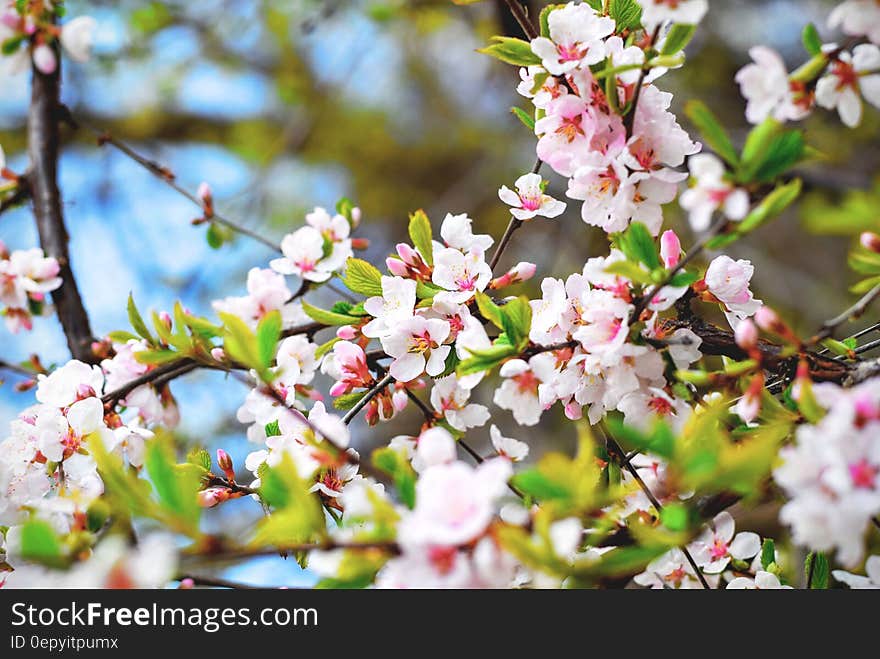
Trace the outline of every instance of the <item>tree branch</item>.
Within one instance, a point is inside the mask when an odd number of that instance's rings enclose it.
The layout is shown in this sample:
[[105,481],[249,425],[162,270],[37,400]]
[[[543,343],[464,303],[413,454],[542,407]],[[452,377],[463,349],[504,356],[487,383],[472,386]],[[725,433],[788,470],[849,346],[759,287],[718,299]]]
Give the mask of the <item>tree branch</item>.
[[57,180],[58,159],[60,139],[59,115],[60,75],[61,60],[56,51],[58,66],[53,74],[44,74],[33,67],[32,95],[28,116],[28,147],[31,164],[29,179],[36,223],[42,247],[47,256],[57,259],[60,266],[61,287],[51,293],[72,357],[88,363],[96,363],[98,359],[91,349],[93,338],[90,322],[72,271],[68,246],[69,238],[63,217],[62,202]]

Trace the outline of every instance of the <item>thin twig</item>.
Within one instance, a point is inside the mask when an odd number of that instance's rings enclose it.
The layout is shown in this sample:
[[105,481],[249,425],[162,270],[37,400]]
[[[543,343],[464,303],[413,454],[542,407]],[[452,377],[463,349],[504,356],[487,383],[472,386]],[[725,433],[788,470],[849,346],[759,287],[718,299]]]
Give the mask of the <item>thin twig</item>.
[[837,316],[824,322],[822,326],[815,336],[810,339],[809,343],[814,344],[832,336],[835,330],[841,325],[845,323],[854,321],[861,317],[875,300],[880,296],[880,285],[877,285],[854,304],[842,312]]
[[367,404],[384,389],[392,383],[395,378],[389,373],[383,377],[364,394],[352,408],[347,411],[342,420],[347,426]]
[[[639,78],[636,85],[629,113],[624,118],[623,122],[627,138],[632,136],[634,124],[641,93],[645,78],[649,69],[646,56],[644,66],[642,67]],[[657,25],[651,37],[650,46],[654,45],[659,37],[661,25]]]
[[[96,135],[99,145],[109,144],[148,171],[156,177],[202,210],[205,208],[203,202],[200,198],[177,183],[175,176],[171,170],[155,161],[140,154],[127,144],[115,138],[110,133],[88,125],[83,124],[88,130]],[[281,251],[278,243],[220,214],[213,212],[209,220],[222,225],[237,233],[247,236],[277,252]]]
[[527,38],[531,40],[539,36],[539,32],[529,18],[525,7],[517,0],[505,0],[506,4]]
[[[663,508],[661,504],[638,473],[638,471],[630,462],[625,453],[617,442],[609,435],[605,433],[606,444],[611,448],[620,465],[624,467],[633,477],[641,489],[645,494],[657,512],[661,513]],[[704,589],[712,589],[690,552],[685,545],[680,548]]]

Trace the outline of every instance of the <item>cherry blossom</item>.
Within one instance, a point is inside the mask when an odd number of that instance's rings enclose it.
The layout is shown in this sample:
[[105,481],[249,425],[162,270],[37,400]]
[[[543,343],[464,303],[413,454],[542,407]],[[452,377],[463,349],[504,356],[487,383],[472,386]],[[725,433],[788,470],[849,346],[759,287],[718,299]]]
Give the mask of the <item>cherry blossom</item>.
[[438,319],[427,319],[422,316],[414,316],[401,322],[389,333],[381,338],[382,346],[386,353],[394,358],[389,368],[391,375],[399,381],[407,382],[415,379],[424,373],[436,377],[445,370],[445,361],[451,349],[450,345],[443,345],[449,335],[450,327],[448,322]]
[[532,40],[531,45],[532,51],[541,58],[544,68],[553,75],[562,75],[580,67],[587,67],[600,62],[605,58],[606,51],[603,39],[612,34],[615,28],[615,21],[608,17],[598,15],[596,11],[586,3],[570,3],[551,12],[548,17],[549,37],[538,37]]
[[432,406],[454,429],[464,432],[471,428],[483,426],[488,420],[490,416],[488,410],[485,406],[468,402],[472,390],[463,386],[457,375],[453,374],[436,380],[430,396]]
[[837,6],[830,14],[828,20],[829,27],[833,28],[840,27],[845,34],[852,36],[867,36],[874,44],[880,44],[880,7],[875,0],[847,0]]
[[827,74],[820,78],[816,85],[816,103],[827,109],[837,109],[842,122],[849,127],[855,127],[860,123],[862,114],[861,96],[876,108],[880,106],[880,48],[872,44],[862,44],[854,48],[852,55],[845,51],[840,53],[835,61],[831,63]]
[[690,25],[696,25],[702,20],[709,8],[707,0],[642,0],[642,20],[645,26],[649,28],[662,24],[668,21]]
[[440,232],[445,246],[466,252],[476,249],[484,253],[491,247],[494,241],[491,236],[484,234],[474,234],[472,228],[472,219],[466,214],[453,215],[448,213],[442,222]]
[[[649,563],[644,572],[637,575],[633,579],[637,584],[655,589],[699,589],[703,587],[681,549],[675,548]],[[706,578],[711,584],[719,577],[707,574]]]
[[770,48],[763,46],[755,46],[748,52],[755,62],[746,66],[737,73],[736,80],[739,84],[743,95],[747,99],[746,119],[753,124],[759,124],[770,115],[780,122],[802,120],[809,112],[809,105],[796,102],[785,65],[780,55]]
[[736,261],[725,255],[714,258],[706,272],[705,283],[708,290],[717,300],[723,304],[729,313],[728,317],[733,317],[741,319],[755,314],[762,304],[760,300],[755,299],[749,288],[749,284],[755,269],[750,262],[742,259]]
[[832,571],[833,577],[838,581],[847,585],[852,589],[880,589],[880,556],[876,555],[870,557],[866,560],[865,567],[866,576],[858,575],[847,572],[843,570],[836,570]]
[[707,527],[691,546],[695,548],[694,555],[695,559],[705,573],[710,574],[716,574],[721,572],[727,567],[731,560],[748,561],[757,555],[761,550],[761,540],[757,534],[750,532],[740,532],[734,538],[735,522],[732,516],[726,512],[717,514],[712,522],[711,527]]
[[536,425],[545,409],[551,405],[554,399],[552,387],[552,383],[557,373],[554,356],[544,353],[533,356],[528,362],[518,359],[508,361],[500,368],[500,374],[505,380],[495,393],[494,403],[503,409],[511,411],[518,424],[529,426]]
[[448,291],[439,293],[435,296],[440,304],[462,304],[473,298],[476,292],[481,292],[485,289],[492,277],[492,272],[485,260],[483,253],[476,247],[465,253],[453,248],[443,248],[435,252],[434,259],[433,283]]
[[87,16],[80,16],[66,23],[62,27],[60,39],[61,43],[71,58],[78,62],[87,62],[91,56],[93,40],[93,34],[98,23],[94,18]]
[[762,590],[785,589],[793,589],[788,585],[782,585],[777,575],[762,570],[757,572],[754,578],[746,577],[738,577],[734,579],[727,585],[726,589],[757,589]]
[[394,331],[399,324],[413,317],[416,298],[416,281],[409,279],[383,276],[381,280],[383,295],[368,298],[364,304],[364,308],[374,319],[365,325],[361,330],[365,337],[380,338]]
[[557,200],[544,193],[545,182],[539,174],[531,173],[519,177],[515,183],[516,193],[506,186],[502,186],[499,191],[499,197],[505,203],[511,206],[511,215],[520,220],[528,220],[538,216],[553,218],[557,217],[563,213],[566,207],[565,203]]
[[712,216],[716,210],[722,209],[727,218],[733,220],[742,220],[749,211],[749,196],[747,192],[725,180],[725,169],[720,159],[711,154],[697,154],[688,160],[689,171],[695,182],[694,186],[682,193],[679,200],[683,209],[689,211],[690,224],[695,231],[704,231],[709,228]]
[[503,436],[500,430],[494,424],[490,426],[490,436],[493,447],[499,456],[507,458],[514,462],[518,462],[526,458],[529,452],[529,447],[526,443],[513,438]]
[[290,302],[292,294],[282,275],[271,270],[254,267],[247,273],[247,296],[231,297],[215,301],[211,304],[216,310],[232,314],[240,318],[253,327],[271,311],[280,311],[285,327],[307,319],[298,302]]

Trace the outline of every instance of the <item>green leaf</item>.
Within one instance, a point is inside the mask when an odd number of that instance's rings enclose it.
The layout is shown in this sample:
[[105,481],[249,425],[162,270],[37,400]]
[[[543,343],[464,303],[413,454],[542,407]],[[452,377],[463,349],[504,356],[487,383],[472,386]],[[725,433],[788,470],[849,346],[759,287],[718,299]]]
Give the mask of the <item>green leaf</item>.
[[524,494],[539,500],[556,499],[563,499],[569,496],[569,492],[567,488],[555,482],[542,473],[539,469],[535,468],[516,473],[511,482],[513,486]]
[[620,244],[622,252],[631,260],[645,264],[650,271],[661,266],[656,245],[647,228],[639,222],[633,222],[621,236]]
[[805,573],[807,577],[807,589],[828,589],[829,575],[830,572],[828,559],[823,553],[811,552],[807,557],[805,564]]
[[807,52],[811,55],[815,56],[821,54],[823,43],[816,27],[813,23],[809,23],[804,28],[802,35],[802,42]]
[[488,349],[482,350],[470,350],[473,356],[463,360],[456,366],[456,373],[460,376],[491,370],[508,358],[518,354],[518,350],[507,343],[506,345],[495,345]]
[[139,337],[136,335],[126,331],[113,331],[108,334],[108,339],[113,342],[122,344],[126,343],[131,340],[139,340]]
[[500,307],[503,329],[513,347],[519,351],[525,348],[527,343],[531,324],[531,308],[527,296],[521,296],[507,302],[504,306]]
[[564,4],[549,4],[542,9],[539,16],[540,36],[547,38],[550,38],[549,21],[550,13],[556,9],[564,7]]
[[801,160],[805,147],[803,135],[800,131],[793,130],[781,133],[775,136],[768,145],[765,152],[752,161],[743,163],[742,179],[743,183],[756,182],[766,182],[771,181]]
[[336,312],[317,308],[302,300],[301,304],[303,311],[313,320],[319,323],[329,326],[343,326],[358,322],[359,318]]
[[510,108],[510,110],[530,131],[534,132],[535,126],[535,120],[533,116],[521,108],[515,106]]
[[865,231],[880,231],[880,218],[878,218],[877,209],[880,205],[880,178],[877,178],[871,189],[852,189],[845,192],[842,198],[830,198],[823,192],[815,191],[806,196],[801,207],[802,218],[809,232],[825,235],[857,235]]
[[22,525],[20,538],[22,558],[53,567],[63,567],[66,562],[61,541],[50,524],[42,520],[31,518]]
[[880,284],[880,276],[875,276],[863,280],[850,288],[850,292],[859,295],[865,294]]
[[751,129],[747,137],[741,156],[741,168],[737,178],[744,181],[748,181],[749,169],[757,169],[751,163],[762,160],[770,144],[778,134],[782,127],[781,123],[771,116],[763,122]]
[[277,419],[265,425],[264,430],[266,437],[272,437],[279,436],[283,433],[281,433],[279,421]]
[[139,363],[150,365],[160,365],[179,360],[182,356],[174,350],[142,350],[134,353],[135,360]]
[[503,330],[504,326],[500,307],[495,304],[489,296],[481,292],[477,292],[475,297],[480,314],[498,328]]
[[682,287],[689,286],[699,280],[700,276],[696,273],[683,271],[676,274],[669,282],[669,286],[674,287]]
[[256,333],[258,354],[260,362],[263,368],[267,369],[271,366],[274,359],[277,344],[280,338],[282,326],[282,320],[280,311],[276,310],[267,314],[259,321]]
[[200,475],[192,471],[179,469],[176,466],[173,447],[169,438],[163,435],[158,435],[147,445],[144,464],[157,493],[161,506],[169,516],[178,520],[182,525],[179,530],[184,531],[197,532],[200,510],[196,496],[200,486]]
[[727,133],[714,114],[704,102],[692,100],[685,103],[685,113],[697,129],[705,143],[720,157],[734,167],[739,166],[739,157]]
[[155,340],[146,325],[136,305],[131,292],[129,295],[127,307],[129,322],[138,335],[147,340],[149,343],[154,344]]
[[226,237],[220,226],[215,222],[211,222],[206,233],[206,240],[209,246],[213,249],[218,249],[222,247],[225,241]]
[[429,218],[423,210],[418,210],[410,215],[409,230],[409,235],[414,247],[418,250],[422,257],[429,266],[433,266],[433,256],[432,229]]
[[334,408],[344,411],[351,409],[363,398],[367,391],[359,391],[357,392],[350,392],[336,397],[333,401]]
[[210,454],[203,448],[194,448],[188,452],[186,459],[188,463],[200,466],[205,471],[210,471],[212,466],[212,462]]
[[324,515],[318,495],[309,491],[312,483],[310,474],[306,476],[299,476],[295,463],[287,453],[281,463],[276,466],[263,469],[260,474],[261,481],[260,494],[264,501],[275,509],[272,514],[262,520],[251,545],[258,547],[268,545],[280,547],[311,541],[325,533]]
[[376,468],[391,476],[402,502],[411,510],[415,505],[415,489],[416,475],[407,457],[401,452],[385,446],[372,452],[372,461]]
[[348,288],[353,292],[370,297],[373,296],[382,296],[381,274],[380,271],[369,263],[361,259],[351,257],[347,261],[345,276],[342,280]]
[[416,295],[419,300],[432,300],[436,294],[446,289],[444,289],[428,282],[418,281],[416,287]]
[[517,38],[497,36],[492,36],[492,43],[484,48],[478,50],[478,52],[489,55],[506,63],[518,66],[529,66],[541,63],[541,59],[532,52],[530,44],[523,40]]
[[689,525],[689,513],[687,508],[683,505],[679,503],[671,503],[664,506],[661,512],[661,522],[669,529],[673,531],[683,531],[687,529]]
[[259,371],[265,371],[256,337],[250,327],[240,318],[236,315],[224,312],[217,313],[224,324],[224,350],[230,358],[241,363],[246,367],[255,369]]
[[668,32],[661,52],[661,56],[669,56],[677,53],[684,49],[691,40],[696,30],[696,25],[674,24]]
[[775,544],[774,540],[770,538],[766,538],[763,542],[761,552],[761,565],[764,570],[767,570],[770,565],[775,562]]
[[736,227],[736,233],[744,235],[756,229],[782,214],[799,196],[802,188],[802,183],[800,179],[794,179],[788,183],[780,184],[757,205]]
[[642,9],[639,3],[635,0],[611,0],[609,7],[609,16],[615,20],[617,28],[616,32],[621,32],[625,30],[635,30],[641,25]]
[[608,265],[605,269],[606,273],[622,276],[637,283],[648,284],[652,281],[650,274],[637,264],[632,261],[617,261]]

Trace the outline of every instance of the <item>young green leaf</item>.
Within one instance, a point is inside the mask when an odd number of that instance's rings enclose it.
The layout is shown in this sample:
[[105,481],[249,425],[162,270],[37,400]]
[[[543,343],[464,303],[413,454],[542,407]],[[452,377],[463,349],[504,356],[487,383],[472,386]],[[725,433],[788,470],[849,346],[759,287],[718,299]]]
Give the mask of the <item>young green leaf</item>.
[[415,247],[429,266],[433,266],[433,256],[432,229],[429,218],[423,210],[419,210],[410,215],[409,228],[409,235],[414,247]]
[[696,25],[674,24],[668,32],[660,54],[663,56],[668,56],[676,54],[683,50],[691,40],[696,30]]
[[515,106],[510,108],[511,112],[520,120],[522,124],[526,126],[530,131],[534,132],[535,124],[535,120],[533,116],[521,108]]
[[20,552],[23,559],[58,568],[63,567],[66,561],[61,541],[53,528],[49,523],[39,519],[31,518],[24,523],[21,529],[20,544]]
[[806,584],[808,589],[828,589],[830,569],[827,557],[822,552],[811,552],[807,557],[805,564]]
[[128,299],[127,308],[129,321],[135,332],[150,343],[152,344],[156,342],[146,325],[136,305],[131,292]]
[[621,236],[620,244],[623,252],[630,260],[642,263],[652,270],[661,266],[656,244],[645,226],[638,222],[633,222]]
[[265,315],[258,324],[256,334],[258,352],[260,363],[264,369],[268,369],[272,364],[275,354],[277,344],[281,335],[282,323],[280,311],[276,310]]
[[381,275],[379,270],[365,260],[351,257],[347,260],[345,276],[343,281],[348,288],[353,292],[368,296],[382,296]]
[[775,544],[774,539],[768,538],[763,541],[761,553],[761,565],[764,570],[767,570],[770,565],[775,562]]
[[739,166],[739,157],[728,135],[712,111],[702,101],[692,100],[685,103],[685,113],[697,129],[705,142],[720,157],[734,167]]
[[532,52],[530,44],[524,40],[510,37],[492,36],[493,43],[483,48],[478,50],[478,52],[489,55],[506,63],[518,66],[529,66],[542,63],[540,58]]
[[636,0],[611,0],[609,7],[609,16],[615,20],[617,28],[617,32],[621,32],[625,30],[635,30],[641,25],[642,7]]
[[806,50],[809,54],[814,56],[819,55],[822,51],[823,42],[814,23],[808,23],[804,28],[802,35],[802,42]]
[[329,326],[343,326],[358,322],[359,318],[344,314],[318,308],[304,301],[301,302],[303,310],[311,319],[319,323]]

